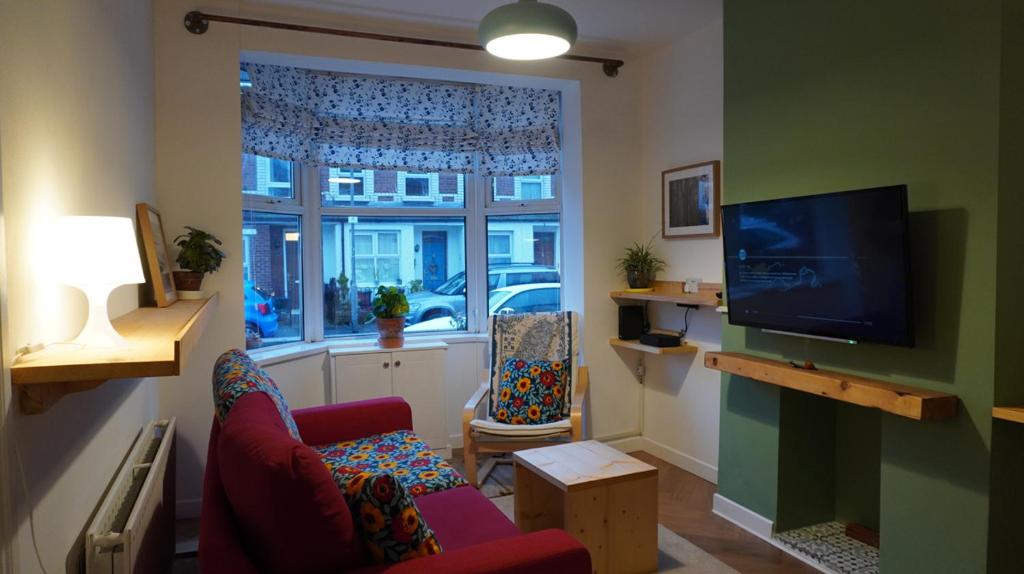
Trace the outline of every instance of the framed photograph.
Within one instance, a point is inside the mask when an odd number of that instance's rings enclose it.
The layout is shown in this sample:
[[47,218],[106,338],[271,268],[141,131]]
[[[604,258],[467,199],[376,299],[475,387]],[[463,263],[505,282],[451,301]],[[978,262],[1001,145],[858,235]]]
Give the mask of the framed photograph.
[[720,232],[720,162],[715,160],[682,167],[662,172],[663,187],[662,210],[662,237],[669,238],[716,237]]
[[175,289],[172,274],[172,267],[167,243],[160,214],[151,206],[145,203],[140,203],[136,205],[138,223],[146,259],[146,267],[149,283],[153,292],[153,297],[158,307],[167,307],[178,299]]

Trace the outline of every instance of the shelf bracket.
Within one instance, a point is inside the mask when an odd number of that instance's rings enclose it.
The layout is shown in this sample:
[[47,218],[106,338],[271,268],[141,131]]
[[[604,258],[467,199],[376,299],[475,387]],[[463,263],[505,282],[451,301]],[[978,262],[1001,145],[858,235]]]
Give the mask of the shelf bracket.
[[91,390],[107,381],[100,380],[98,381],[83,381],[40,384],[17,385],[19,406],[20,411],[24,414],[39,414],[46,411],[64,395]]

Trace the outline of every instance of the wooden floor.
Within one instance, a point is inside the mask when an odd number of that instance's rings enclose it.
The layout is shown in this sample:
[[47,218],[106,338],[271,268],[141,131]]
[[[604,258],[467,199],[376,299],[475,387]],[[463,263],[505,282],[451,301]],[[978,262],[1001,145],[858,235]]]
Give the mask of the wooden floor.
[[716,489],[715,485],[645,452],[632,452],[631,455],[659,468],[659,523],[743,574],[814,574],[818,571],[712,513],[712,500]]

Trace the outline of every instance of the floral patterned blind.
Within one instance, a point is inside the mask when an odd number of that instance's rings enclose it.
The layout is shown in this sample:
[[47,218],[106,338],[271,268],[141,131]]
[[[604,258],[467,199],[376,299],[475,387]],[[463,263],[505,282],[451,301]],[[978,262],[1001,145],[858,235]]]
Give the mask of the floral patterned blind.
[[243,62],[242,70],[247,73],[252,86],[242,89],[242,139],[244,152],[320,166],[424,172],[473,172],[475,158],[479,156],[479,171],[484,176],[557,174],[560,164],[560,95],[558,91],[504,86],[448,83],[414,79],[363,76]]

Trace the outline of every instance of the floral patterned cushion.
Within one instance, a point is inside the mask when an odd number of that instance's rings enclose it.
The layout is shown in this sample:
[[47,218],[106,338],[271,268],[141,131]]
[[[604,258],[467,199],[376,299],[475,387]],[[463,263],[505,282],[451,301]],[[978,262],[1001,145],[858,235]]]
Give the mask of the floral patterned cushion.
[[320,455],[331,472],[344,474],[371,473],[391,473],[406,489],[413,497],[467,485],[467,481],[447,462],[433,451],[412,431],[400,430],[355,440],[347,441],[313,447]]
[[368,554],[375,563],[395,563],[418,557],[442,553],[442,549],[433,532],[424,520],[411,495],[400,480],[388,473],[359,472],[350,474],[335,466],[331,471],[353,515]]
[[236,348],[222,354],[215,363],[213,374],[213,395],[216,415],[219,421],[223,424],[236,401],[245,394],[253,392],[263,392],[271,398],[291,436],[301,442],[301,437],[294,419],[282,394],[270,376],[258,367],[246,353]]
[[498,422],[515,425],[552,423],[562,419],[562,409],[567,377],[567,370],[564,361],[548,361],[540,360],[528,361],[516,358],[508,358],[502,367],[502,372],[498,395],[498,408],[494,418]]

